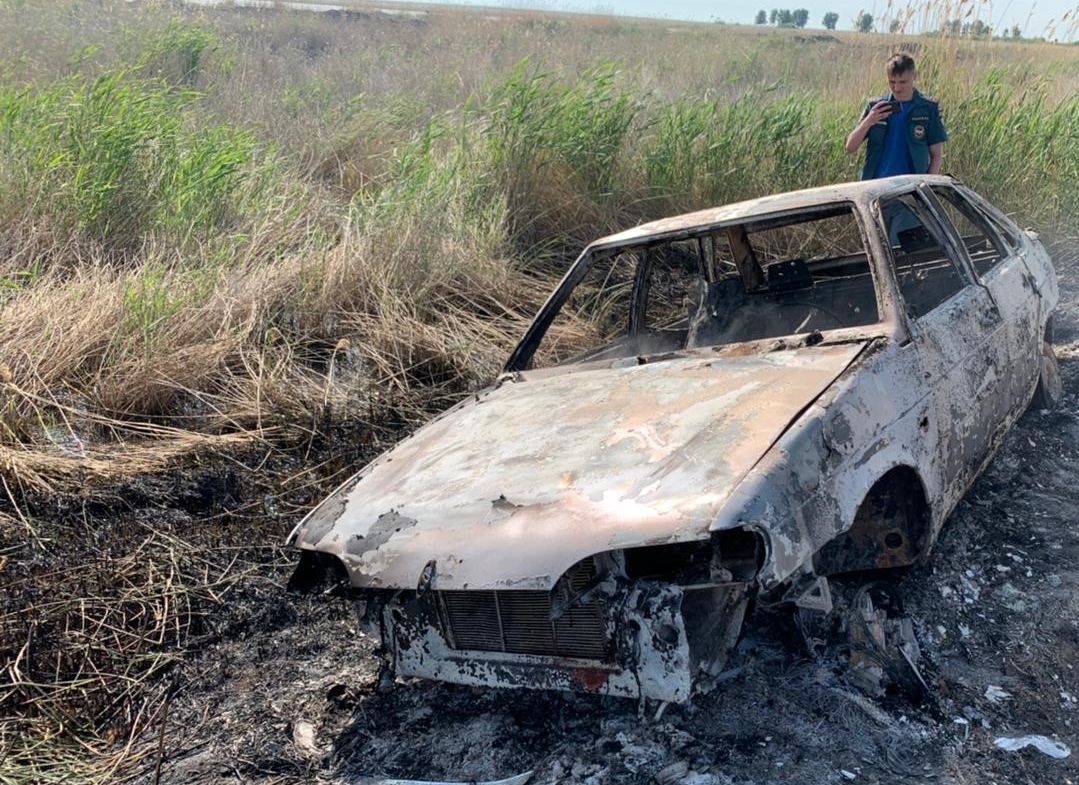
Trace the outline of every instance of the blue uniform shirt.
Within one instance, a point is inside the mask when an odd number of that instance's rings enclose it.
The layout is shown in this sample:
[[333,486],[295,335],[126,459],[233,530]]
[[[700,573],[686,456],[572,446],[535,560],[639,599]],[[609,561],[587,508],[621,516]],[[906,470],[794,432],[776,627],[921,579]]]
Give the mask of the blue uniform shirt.
[[893,113],[887,121],[887,132],[882,153],[874,174],[874,178],[881,178],[915,173],[913,162],[906,136],[908,118],[913,101],[900,102],[900,110]]
[[[927,173],[931,161],[930,147],[935,144],[945,142],[948,137],[941,118],[939,106],[935,100],[922,95],[916,89],[913,100],[902,106],[902,111],[894,114],[886,120],[876,123],[869,131],[866,138],[866,156],[862,172],[862,180],[904,173]],[[863,113],[863,119],[877,101],[894,99],[893,95],[890,94],[869,100]],[[900,140],[906,140],[906,149],[904,153]]]

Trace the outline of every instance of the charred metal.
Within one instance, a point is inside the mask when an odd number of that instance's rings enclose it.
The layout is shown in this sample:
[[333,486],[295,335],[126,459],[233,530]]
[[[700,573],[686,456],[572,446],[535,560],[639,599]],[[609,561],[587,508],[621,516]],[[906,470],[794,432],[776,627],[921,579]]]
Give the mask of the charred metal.
[[752,599],[756,575],[765,553],[759,533],[742,530],[718,533],[707,541],[630,549],[600,554],[574,565],[549,591],[361,590],[351,593],[362,630],[382,638],[387,662],[394,675],[431,678],[466,684],[571,689],[614,695],[684,701],[696,690],[706,689],[722,667],[737,638],[743,616]]
[[[945,520],[1030,401],[1049,407],[1061,396],[1049,316],[1059,297],[1053,265],[1039,241],[951,177],[909,176],[783,194],[647,224],[589,245],[542,307],[495,383],[442,415],[359,472],[299,524],[288,541],[303,553],[291,585],[300,590],[350,593],[365,631],[381,637],[385,684],[398,675],[478,685],[576,690],[679,702],[712,685],[755,604],[831,611],[830,576],[905,567],[927,558]],[[861,596],[859,634],[911,657],[915,647],[900,621]]]

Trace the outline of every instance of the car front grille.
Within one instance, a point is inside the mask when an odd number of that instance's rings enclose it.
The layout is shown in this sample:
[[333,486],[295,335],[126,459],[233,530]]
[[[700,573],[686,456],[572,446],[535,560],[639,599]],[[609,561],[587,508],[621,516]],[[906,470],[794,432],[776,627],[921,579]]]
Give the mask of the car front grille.
[[[458,591],[439,591],[444,626],[454,649],[600,660],[606,659],[610,651],[606,625],[606,604],[600,599],[574,605],[555,620],[551,619],[552,593],[545,591]],[[568,576],[571,592],[578,593],[596,576],[594,561],[589,559],[577,564]]]

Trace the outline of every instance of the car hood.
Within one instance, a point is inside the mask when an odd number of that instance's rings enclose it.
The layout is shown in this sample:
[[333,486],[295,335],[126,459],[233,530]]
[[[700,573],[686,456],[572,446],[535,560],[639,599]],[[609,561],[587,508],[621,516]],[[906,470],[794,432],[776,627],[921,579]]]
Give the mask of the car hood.
[[693,355],[625,367],[578,368],[504,384],[484,391],[432,421],[344,484],[298,526],[289,540],[300,547],[335,554],[345,563],[353,586],[414,589],[426,567],[435,577],[434,589],[548,589],[578,560],[613,549],[706,539],[712,522],[733,489],[799,415],[855,358],[865,343],[848,343],[738,357]]

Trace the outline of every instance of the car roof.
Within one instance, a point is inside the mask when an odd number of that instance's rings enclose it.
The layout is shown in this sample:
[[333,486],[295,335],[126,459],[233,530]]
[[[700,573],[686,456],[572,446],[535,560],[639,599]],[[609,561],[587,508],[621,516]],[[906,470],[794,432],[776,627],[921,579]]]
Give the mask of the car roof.
[[744,219],[757,215],[764,215],[812,207],[839,201],[872,200],[905,190],[918,183],[941,184],[954,184],[955,180],[949,176],[931,175],[906,175],[887,178],[843,183],[767,196],[656,220],[597,240],[590,245],[592,249],[622,245],[705,228],[720,223]]

